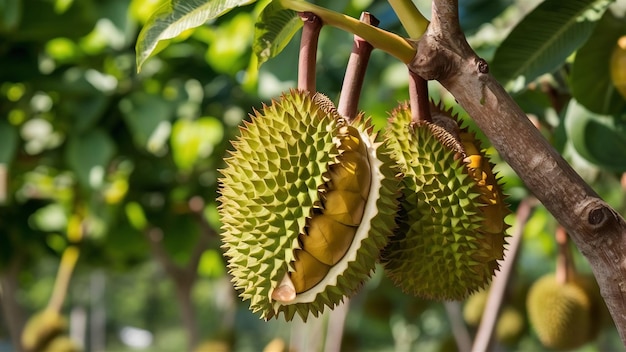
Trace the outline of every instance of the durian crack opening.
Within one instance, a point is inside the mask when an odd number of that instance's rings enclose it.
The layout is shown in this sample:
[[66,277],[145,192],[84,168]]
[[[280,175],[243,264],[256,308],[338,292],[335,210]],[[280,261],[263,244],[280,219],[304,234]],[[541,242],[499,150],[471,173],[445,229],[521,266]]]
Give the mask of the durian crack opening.
[[[361,222],[356,231],[355,236],[345,254],[335,265],[331,267],[325,277],[318,283],[309,289],[303,292],[295,294],[295,298],[291,299],[292,295],[288,294],[292,288],[295,293],[295,288],[288,272],[285,273],[280,283],[272,291],[271,297],[274,301],[274,309],[277,310],[282,305],[314,302],[319,294],[325,290],[328,286],[338,286],[338,277],[348,270],[349,264],[357,260],[357,253],[362,243],[368,236],[371,226],[370,220],[378,213],[377,202],[380,197],[383,176],[381,170],[383,162],[377,158],[376,152],[378,146],[374,146],[367,132],[358,131],[361,139],[366,147],[366,153],[370,168],[370,182],[367,200],[365,204],[362,217]],[[288,300],[282,300],[285,296]]]

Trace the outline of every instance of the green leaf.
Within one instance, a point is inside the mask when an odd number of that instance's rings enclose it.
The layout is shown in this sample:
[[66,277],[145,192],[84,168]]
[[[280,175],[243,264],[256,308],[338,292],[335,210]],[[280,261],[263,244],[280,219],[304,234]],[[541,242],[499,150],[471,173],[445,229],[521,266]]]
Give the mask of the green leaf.
[[616,114],[626,109],[626,102],[621,96],[612,83],[610,75],[610,58],[619,37],[626,34],[626,21],[617,18],[608,10],[594,30],[590,38],[578,51],[572,67],[571,82],[571,92],[575,99],[587,109],[599,114]]
[[146,149],[154,153],[159,152],[169,137],[171,127],[169,120],[173,116],[175,104],[157,95],[155,95],[138,92],[124,99],[120,103],[120,110],[129,128],[132,132],[134,142],[138,147]]
[[261,66],[263,63],[279,54],[290,41],[294,34],[303,26],[303,22],[295,11],[284,8],[279,2],[274,1],[267,5],[262,12],[256,26],[253,50],[258,59],[258,66]]
[[491,67],[492,74],[508,89],[515,91],[523,89],[530,82],[542,74],[551,72],[558,68],[566,59],[588,39],[597,21],[603,14],[611,0],[546,0],[538,6],[517,25],[497,49]]
[[205,117],[194,121],[188,120],[178,120],[174,125],[172,129],[171,140],[172,152],[174,161],[179,168],[184,171],[190,171],[198,159],[210,156],[214,149],[215,145],[221,142],[224,133],[222,123],[217,118],[211,117]]
[[84,186],[92,188],[96,188],[100,186],[106,172],[106,166],[113,155],[115,151],[115,144],[109,135],[102,130],[98,129],[93,129],[82,135],[72,135],[69,139],[66,151],[66,160],[70,167],[75,171],[78,181]]
[[125,212],[128,220],[132,227],[137,230],[142,231],[146,229],[148,225],[148,221],[147,221],[145,213],[142,207],[139,203],[135,202],[128,202],[125,207]]
[[18,133],[15,127],[4,120],[0,120],[0,164],[7,164],[11,163],[16,153],[18,145]]
[[0,3],[0,31],[11,30],[15,28],[19,23],[20,19],[22,15],[22,7],[21,0],[2,0]]
[[583,157],[592,163],[610,171],[621,172],[626,172],[626,122],[615,117],[598,115],[590,112],[573,100],[569,105],[567,111],[565,118],[565,128],[575,150]]
[[159,41],[174,38],[185,31],[202,25],[208,21],[216,18],[236,7],[246,5],[252,3],[257,0],[172,0],[162,5],[151,17],[142,29],[138,37],[136,47],[136,52],[137,70],[140,71],[143,64],[153,53]]

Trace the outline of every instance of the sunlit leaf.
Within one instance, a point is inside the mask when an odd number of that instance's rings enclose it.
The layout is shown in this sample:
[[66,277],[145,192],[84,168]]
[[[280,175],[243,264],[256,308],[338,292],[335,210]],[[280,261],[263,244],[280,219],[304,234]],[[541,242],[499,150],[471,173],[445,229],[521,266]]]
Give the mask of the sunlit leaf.
[[616,90],[610,79],[610,58],[618,38],[626,33],[626,20],[615,18],[611,12],[607,11],[594,30],[590,38],[578,51],[572,67],[571,81],[571,91],[576,100],[591,111],[600,114],[613,114],[623,111],[626,107],[626,102]]
[[492,74],[503,84],[512,90],[519,90],[542,74],[551,72],[558,68],[572,52],[579,48],[589,37],[597,21],[603,14],[611,0],[546,0],[539,5],[522,20],[511,32],[496,51],[491,68]]
[[279,54],[289,42],[295,33],[303,26],[303,22],[295,11],[287,9],[281,6],[279,2],[274,1],[267,5],[262,12],[256,26],[255,36],[253,50],[258,59],[258,66],[262,65],[263,63]]
[[125,212],[129,222],[134,229],[141,231],[145,230],[148,224],[144,211],[142,207],[139,203],[135,202],[128,202],[125,207]]
[[115,144],[109,135],[101,129],[95,129],[81,135],[72,135],[68,141],[66,152],[66,159],[69,166],[75,171],[78,180],[84,187],[96,188],[100,186],[104,177],[107,164],[113,155],[115,150]]
[[211,117],[205,117],[194,121],[188,120],[178,120],[174,125],[172,129],[171,141],[172,151],[174,161],[179,168],[184,171],[189,171],[194,165],[198,159],[208,157],[213,152],[214,146],[222,140],[224,132],[222,124],[218,119]]
[[257,0],[172,0],[162,5],[151,17],[142,29],[137,39],[136,50],[137,69],[140,71],[141,67],[147,58],[151,56],[159,41],[174,38],[184,31],[201,25],[212,19],[216,18],[236,7],[252,3]]
[[198,275],[209,278],[218,278],[223,276],[226,270],[223,262],[221,253],[214,249],[208,249],[204,251],[198,264]]
[[242,70],[248,62],[248,55],[250,51],[251,41],[254,34],[254,20],[250,14],[244,13],[240,13],[233,17],[229,22],[221,24],[215,31],[206,54],[206,60],[216,71],[226,73],[233,75]]

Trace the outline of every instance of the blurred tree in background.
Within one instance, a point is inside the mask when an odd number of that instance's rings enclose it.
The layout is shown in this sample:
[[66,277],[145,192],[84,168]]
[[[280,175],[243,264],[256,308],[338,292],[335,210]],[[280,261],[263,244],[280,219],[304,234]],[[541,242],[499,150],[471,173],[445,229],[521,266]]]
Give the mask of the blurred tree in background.
[[[204,341],[206,349],[228,348],[239,351],[257,351],[277,337],[286,340],[306,330],[296,323],[262,322],[239,301],[230,283],[220,249],[216,196],[218,171],[242,120],[255,108],[296,84],[298,40],[292,41],[281,54],[258,68],[251,49],[256,19],[265,2],[232,11],[209,24],[184,32],[144,65],[140,74],[136,74],[134,47],[138,31],[163,0],[5,0],[0,2],[0,293],[2,316],[0,323],[0,351],[15,350],[28,317],[47,308],[58,307],[69,323],[69,336],[86,351],[158,350],[162,351],[190,349]],[[578,54],[540,68],[530,85],[507,85],[518,103],[553,144],[608,203],[626,215],[625,179],[621,176],[626,170],[626,101],[612,89],[608,74],[607,51],[626,30],[623,5],[607,13],[581,38],[555,38],[573,45]],[[455,350],[451,326],[460,319],[460,309],[403,295],[378,271],[351,302],[342,339],[346,350],[432,351]],[[557,247],[554,237],[558,224],[541,205],[535,205],[523,231],[523,241],[505,299],[506,306],[518,309],[521,329],[518,335],[498,341],[500,348],[514,350],[539,350],[543,348],[528,325],[524,310],[525,293],[534,279],[554,270]],[[491,63],[510,29],[530,12],[539,1],[491,0],[460,0],[461,23],[474,50]],[[389,110],[408,97],[406,66],[375,50],[368,68],[361,106],[382,127]],[[352,43],[351,35],[333,28],[323,28],[318,55],[318,90],[333,98],[338,96]],[[317,1],[319,4],[357,18],[366,9],[381,20],[380,27],[405,35],[391,7],[384,1],[363,0]],[[497,163],[514,212],[522,201],[531,198],[521,181],[502,161]],[[614,328],[608,325],[584,351],[624,349]],[[504,84],[517,77],[511,70],[524,65],[504,57],[513,66],[494,66],[494,74]],[[431,92],[440,99],[451,99],[433,82]],[[589,272],[583,257],[575,253],[577,268]],[[419,8],[428,13],[429,1],[417,1]],[[75,266],[69,248],[80,252]],[[58,278],[72,278],[69,284]]]

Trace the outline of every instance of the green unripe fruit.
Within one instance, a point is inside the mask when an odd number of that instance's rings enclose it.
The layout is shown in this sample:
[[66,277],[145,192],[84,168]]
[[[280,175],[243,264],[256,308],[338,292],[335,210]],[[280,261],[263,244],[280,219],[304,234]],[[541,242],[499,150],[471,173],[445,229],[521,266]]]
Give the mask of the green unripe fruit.
[[621,36],[618,40],[612,53],[610,60],[610,73],[611,81],[622,97],[626,99],[626,36]]
[[476,327],[478,326],[482,318],[484,312],[488,297],[489,292],[486,290],[481,290],[468,297],[463,307],[463,316],[464,320],[469,326]]
[[403,172],[403,191],[398,219],[399,227],[382,254],[382,260],[387,274],[403,291],[429,299],[460,300],[486,286],[498,267],[497,261],[503,259],[506,225],[503,219],[508,213],[502,193],[487,157],[480,150],[479,144],[473,133],[459,127],[454,117],[435,106],[431,107],[433,122],[420,122],[412,126],[410,108],[405,103],[392,113],[387,134]]
[[71,339],[68,336],[62,335],[56,337],[50,341],[42,351],[43,352],[80,352],[82,349]]
[[524,315],[516,308],[512,306],[505,306],[501,311],[496,324],[495,330],[497,339],[504,344],[509,345],[513,345],[517,343],[523,334],[526,326]]
[[592,302],[585,289],[574,281],[561,284],[556,281],[555,275],[549,274],[542,277],[531,286],[527,298],[527,311],[530,322],[543,345],[553,349],[573,349],[581,346],[590,340],[592,328]]
[[223,225],[222,240],[234,286],[245,300],[250,300],[250,309],[268,320],[282,312],[289,321],[297,313],[305,320],[311,314],[317,316],[326,306],[333,308],[346,296],[352,295],[369,276],[395,225],[399,181],[398,172],[386,142],[372,132],[372,126],[358,117],[350,125],[341,117],[327,98],[299,91],[291,91],[256,113],[241,131],[241,135],[233,144],[234,148],[220,179],[219,211]]
[[31,316],[27,322],[22,333],[21,340],[22,346],[25,351],[37,351],[41,350],[53,339],[64,332],[67,328],[67,321],[57,312],[50,309],[45,309]]

